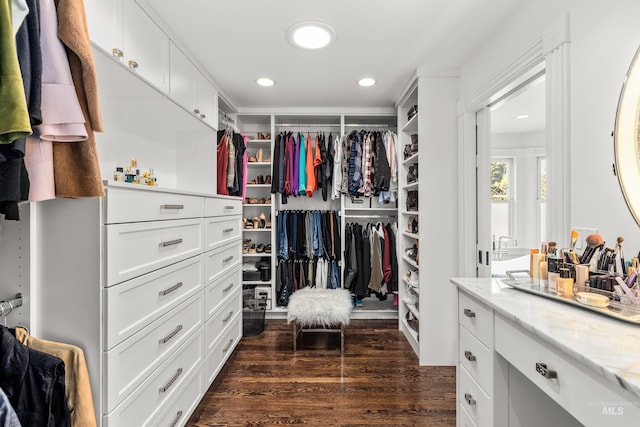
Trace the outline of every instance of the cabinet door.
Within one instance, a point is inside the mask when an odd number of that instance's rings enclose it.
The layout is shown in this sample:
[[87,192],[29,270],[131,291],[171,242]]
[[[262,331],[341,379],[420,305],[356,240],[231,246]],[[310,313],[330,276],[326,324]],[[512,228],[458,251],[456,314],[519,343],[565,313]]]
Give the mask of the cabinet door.
[[124,40],[123,47],[125,63],[154,86],[167,94],[169,87],[169,38],[155,22],[132,0],[125,0],[123,17],[124,25]]
[[114,49],[121,52],[123,48],[122,13],[123,13],[123,0],[92,0],[85,2],[85,9],[88,28],[91,41],[92,41],[108,53],[114,54]]
[[199,111],[200,118],[215,129],[218,129],[218,94],[216,89],[199,71],[195,71],[195,91],[196,107]]
[[194,98],[195,92],[195,88],[194,75],[196,70],[193,64],[173,42],[170,42],[170,73],[169,94],[171,98],[190,112],[194,112],[195,106],[195,102]]

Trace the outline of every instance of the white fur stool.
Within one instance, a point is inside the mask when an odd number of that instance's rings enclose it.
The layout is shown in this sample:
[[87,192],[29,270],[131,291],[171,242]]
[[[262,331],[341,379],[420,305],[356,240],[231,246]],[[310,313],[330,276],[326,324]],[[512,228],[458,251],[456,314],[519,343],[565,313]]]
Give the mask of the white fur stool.
[[344,328],[349,324],[352,307],[351,293],[345,289],[330,289],[304,288],[293,293],[290,298],[288,306],[288,322],[293,324],[293,351],[297,350],[297,337],[303,330],[311,332],[341,332],[341,353],[344,353]]

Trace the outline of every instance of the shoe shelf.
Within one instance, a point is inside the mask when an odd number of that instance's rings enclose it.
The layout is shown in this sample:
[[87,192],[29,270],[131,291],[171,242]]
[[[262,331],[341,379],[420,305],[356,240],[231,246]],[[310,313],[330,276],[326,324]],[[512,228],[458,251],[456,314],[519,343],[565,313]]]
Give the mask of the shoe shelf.
[[247,187],[256,188],[270,188],[271,186],[271,184],[247,184]]
[[264,286],[269,286],[271,285],[271,281],[263,281],[257,280],[259,281],[242,281],[243,285]]
[[256,144],[270,144],[272,140],[270,139],[250,139],[248,140],[247,141],[247,145]]
[[419,312],[415,305],[416,304],[413,304],[405,303],[405,305],[410,312],[415,316],[415,318],[419,320],[420,316],[419,317]]
[[414,190],[418,188],[419,184],[418,180],[408,184],[404,187],[406,191],[407,190]]
[[418,114],[416,114],[402,127],[402,131],[406,133],[414,133],[418,131]]
[[418,239],[419,237],[419,235],[417,234],[411,233],[407,231],[403,231],[402,234],[407,237],[414,239]]
[[243,231],[250,232],[271,232],[271,228],[244,228]]
[[410,165],[418,163],[418,152],[417,152],[414,154],[402,161],[402,164],[403,166]]
[[408,264],[416,269],[419,269],[419,265],[413,260],[406,256],[403,256],[402,259]]
[[407,210],[400,212],[404,215],[417,215],[420,213],[417,211],[405,211]]
[[263,166],[261,167],[268,166],[270,167],[272,164],[271,162],[267,162],[263,161],[264,162],[248,162],[247,165],[252,167],[259,166]]
[[246,258],[255,257],[262,257],[271,256],[272,254],[273,253],[259,252],[257,253],[242,253],[243,257],[248,257]]

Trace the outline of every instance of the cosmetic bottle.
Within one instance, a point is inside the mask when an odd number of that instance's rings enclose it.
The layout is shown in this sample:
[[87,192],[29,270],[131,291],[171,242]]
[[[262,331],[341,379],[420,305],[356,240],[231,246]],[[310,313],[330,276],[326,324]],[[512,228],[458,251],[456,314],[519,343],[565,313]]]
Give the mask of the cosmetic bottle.
[[539,283],[540,287],[545,288],[549,287],[548,286],[548,261],[545,259],[539,263]]
[[580,264],[575,266],[575,284],[578,288],[579,291],[588,285],[589,279],[589,264]]
[[114,181],[123,181],[124,179],[124,168],[122,167],[116,167],[113,178],[114,178]]
[[557,296],[572,297],[573,295],[573,286],[574,282],[571,276],[569,268],[560,268],[559,278],[557,280]]
[[553,294],[557,294],[557,289],[559,274],[559,264],[560,260],[554,256],[551,256],[548,260],[548,291]]

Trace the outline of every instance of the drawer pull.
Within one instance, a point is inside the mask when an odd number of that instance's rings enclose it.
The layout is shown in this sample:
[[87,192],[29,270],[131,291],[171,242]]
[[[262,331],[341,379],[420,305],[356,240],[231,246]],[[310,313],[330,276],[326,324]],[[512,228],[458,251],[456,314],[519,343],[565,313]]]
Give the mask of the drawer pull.
[[234,313],[233,311],[230,311],[228,316],[224,319],[223,318],[223,323],[227,323],[230,320]]
[[226,228],[228,229],[224,229],[223,232],[224,233],[228,233],[233,231],[235,229],[231,228]]
[[171,240],[170,241],[162,242],[159,244],[161,247],[166,247],[175,245],[179,244],[183,242],[183,239],[181,238],[177,239]]
[[230,257],[224,259],[223,262],[224,263],[226,263],[230,261],[234,258],[234,256],[230,256]]
[[464,354],[466,359],[472,362],[476,361],[476,356],[470,351],[465,351]]
[[229,343],[227,347],[223,349],[223,353],[226,353],[230,349],[232,345],[234,340],[230,338]]
[[112,51],[112,55],[118,58],[122,58],[123,56],[123,51],[117,48],[113,48]]
[[222,208],[225,210],[234,210],[234,206],[232,205],[227,205]]
[[164,338],[160,339],[159,342],[160,344],[164,344],[166,343],[178,334],[183,328],[183,326],[182,325],[178,325],[174,331],[173,331],[168,335]]
[[173,421],[170,425],[170,427],[175,427],[178,423],[183,414],[183,412],[184,411],[180,410],[176,413],[176,416]]
[[471,406],[475,406],[476,405],[476,401],[470,393],[465,393],[464,397],[466,402]]
[[159,390],[160,393],[164,393],[168,391],[174,383],[179,377],[182,374],[183,370],[182,368],[178,368],[176,372],[172,378],[162,387]]
[[548,369],[546,364],[537,362],[539,363],[536,363],[536,371],[541,375],[547,379],[553,379],[557,378],[557,372],[553,370]]
[[223,289],[223,293],[225,293],[232,289],[234,285],[233,283],[232,283],[227,286],[227,287]]
[[475,312],[470,309],[464,309],[464,311],[463,311],[465,316],[471,318],[475,318],[476,315]]
[[182,204],[164,204],[166,205],[161,205],[161,209],[170,210],[179,210],[184,209],[184,205]]
[[159,292],[160,297],[161,296],[165,296],[175,291],[181,287],[183,286],[183,282],[179,282],[169,288],[166,289]]
[[137,69],[139,65],[136,61],[132,60],[129,60],[128,63],[129,67],[135,69]]

